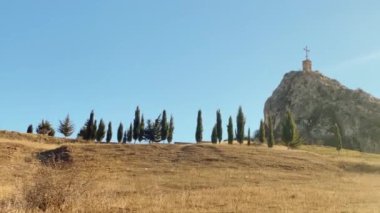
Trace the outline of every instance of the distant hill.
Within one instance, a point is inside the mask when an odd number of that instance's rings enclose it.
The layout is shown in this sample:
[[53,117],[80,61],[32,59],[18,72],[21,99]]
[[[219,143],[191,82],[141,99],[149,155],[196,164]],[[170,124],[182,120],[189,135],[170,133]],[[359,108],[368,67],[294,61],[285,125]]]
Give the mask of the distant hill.
[[354,90],[349,89],[338,82],[325,76],[318,72],[304,71],[291,71],[285,75],[281,83],[266,102],[264,111],[267,121],[269,115],[273,117],[276,137],[280,137],[281,131],[281,124],[287,108],[293,113],[301,135],[308,143],[324,145],[334,145],[335,138],[332,127],[336,123],[340,126],[342,134],[344,148],[353,149],[366,152],[380,153],[380,100],[361,90],[362,89]]

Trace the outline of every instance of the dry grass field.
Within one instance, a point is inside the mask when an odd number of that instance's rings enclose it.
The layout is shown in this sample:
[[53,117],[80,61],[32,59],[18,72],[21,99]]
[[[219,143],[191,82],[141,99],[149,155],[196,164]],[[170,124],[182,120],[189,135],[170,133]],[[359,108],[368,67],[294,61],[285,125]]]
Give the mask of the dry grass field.
[[[343,150],[339,155],[333,148],[306,146],[298,150],[288,150],[280,145],[271,150],[263,146],[229,145],[169,145],[165,144],[147,145],[124,145],[69,143],[60,140],[55,144],[42,139],[7,136],[2,132],[0,139],[0,212],[38,212],[45,208],[47,212],[228,212],[380,212],[380,155]],[[51,165],[43,165],[36,159],[36,153],[56,148],[62,145],[68,146],[73,162]]]

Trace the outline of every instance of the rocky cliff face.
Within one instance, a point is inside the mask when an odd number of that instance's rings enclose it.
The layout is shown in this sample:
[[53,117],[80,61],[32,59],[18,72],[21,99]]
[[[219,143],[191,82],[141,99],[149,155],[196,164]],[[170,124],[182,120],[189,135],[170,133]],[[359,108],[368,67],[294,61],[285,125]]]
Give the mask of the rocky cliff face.
[[267,101],[264,110],[266,123],[269,115],[273,119],[276,138],[281,138],[282,121],[288,108],[293,114],[301,135],[307,143],[313,144],[330,145],[335,145],[335,136],[333,130],[333,126],[336,122],[340,127],[343,140],[343,147],[368,152],[380,153],[380,100],[375,98],[361,90],[351,90],[342,85],[337,81],[326,77],[318,72],[299,72],[293,71],[286,74],[278,87]]

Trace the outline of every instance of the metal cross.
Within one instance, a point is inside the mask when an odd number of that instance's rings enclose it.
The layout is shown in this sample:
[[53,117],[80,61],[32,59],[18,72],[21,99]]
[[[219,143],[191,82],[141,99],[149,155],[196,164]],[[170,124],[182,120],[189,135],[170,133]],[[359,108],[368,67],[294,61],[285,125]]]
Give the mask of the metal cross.
[[304,50],[306,53],[306,58],[308,61],[309,57],[310,49],[309,50],[307,45],[304,49]]

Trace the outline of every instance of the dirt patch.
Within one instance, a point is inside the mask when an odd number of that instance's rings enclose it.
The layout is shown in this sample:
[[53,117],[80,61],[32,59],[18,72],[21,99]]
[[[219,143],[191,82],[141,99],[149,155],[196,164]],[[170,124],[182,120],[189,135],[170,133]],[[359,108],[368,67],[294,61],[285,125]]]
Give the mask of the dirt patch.
[[71,155],[71,151],[69,147],[65,146],[64,146],[59,147],[59,148],[42,152],[38,153],[37,156],[37,157],[44,165],[51,166],[56,167],[54,166],[61,165],[59,166],[71,164],[73,161],[73,159]]

